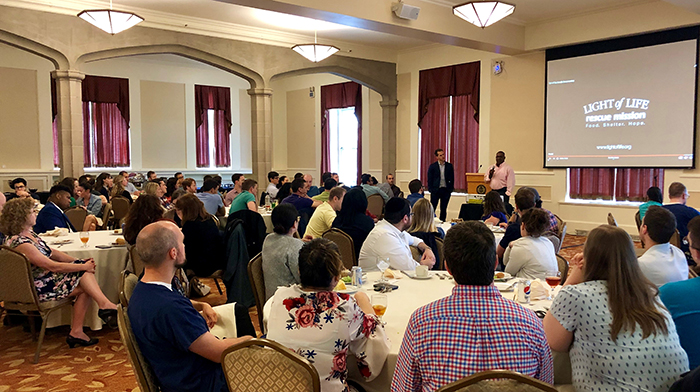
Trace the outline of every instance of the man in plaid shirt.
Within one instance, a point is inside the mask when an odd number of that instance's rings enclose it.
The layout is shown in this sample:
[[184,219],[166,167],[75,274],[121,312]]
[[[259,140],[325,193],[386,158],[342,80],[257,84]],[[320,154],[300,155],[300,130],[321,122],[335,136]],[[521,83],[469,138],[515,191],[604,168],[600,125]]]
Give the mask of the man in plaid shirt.
[[501,369],[519,372],[539,379],[548,383],[553,383],[553,366],[551,353],[541,322],[532,311],[502,297],[493,282],[496,253],[494,235],[483,223],[471,221],[455,225],[448,232],[444,243],[445,263],[457,284],[451,295],[420,308],[411,316],[400,350],[391,388],[392,392],[407,391],[433,391],[443,386],[475,373],[488,370]]

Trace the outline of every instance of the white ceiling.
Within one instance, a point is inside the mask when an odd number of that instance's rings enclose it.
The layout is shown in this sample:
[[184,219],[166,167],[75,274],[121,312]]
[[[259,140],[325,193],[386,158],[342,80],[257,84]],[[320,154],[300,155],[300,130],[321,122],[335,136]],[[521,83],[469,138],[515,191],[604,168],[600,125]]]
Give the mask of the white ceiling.
[[[159,28],[173,29],[217,36],[226,36],[283,46],[313,40],[313,31],[317,28],[319,42],[327,40],[340,45],[343,50],[351,49],[354,44],[397,51],[431,44],[426,41],[327,22],[321,22],[289,15],[212,0],[119,0],[114,2],[114,8],[135,12],[146,19],[144,25]],[[635,3],[642,3],[656,0],[505,0],[516,5],[516,12],[504,21],[523,25],[557,18],[628,6]],[[0,0],[0,4],[66,14],[75,14],[83,9],[108,7],[109,2],[100,0]],[[404,0],[408,4],[419,6],[423,3],[431,3],[441,5],[448,9],[467,0]],[[667,0],[672,2],[697,0]]]

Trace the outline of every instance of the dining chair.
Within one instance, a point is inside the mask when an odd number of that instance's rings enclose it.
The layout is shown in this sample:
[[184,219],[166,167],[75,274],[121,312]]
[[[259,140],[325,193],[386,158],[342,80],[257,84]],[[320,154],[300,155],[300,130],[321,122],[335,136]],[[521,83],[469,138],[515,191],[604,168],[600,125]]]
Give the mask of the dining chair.
[[560,273],[561,278],[560,285],[564,284],[568,276],[569,270],[569,263],[564,257],[557,253],[556,256],[558,265],[558,269]]
[[470,375],[462,379],[449,384],[437,389],[437,392],[531,392],[538,392],[542,391],[549,392],[557,392],[556,388],[549,384],[532,377],[517,372],[506,370],[489,370]]
[[337,228],[331,228],[322,234],[322,237],[330,240],[338,246],[341,258],[346,269],[351,270],[353,266],[357,266],[358,264],[353,239],[348,234]]
[[607,218],[607,224],[613,226],[617,227],[618,225],[616,220],[612,214],[613,213],[608,213]]
[[676,229],[674,233],[669,241],[670,244],[675,246],[679,248],[681,247],[681,240],[679,231]]
[[136,245],[128,245],[128,252],[132,265],[133,273],[138,277],[142,275],[144,271],[144,264],[139,255],[136,249]]
[[266,293],[264,276],[262,266],[262,253],[259,253],[249,261],[247,268],[248,274],[255,300],[256,309],[258,314],[259,324],[261,332],[265,335],[265,327],[263,321],[263,310],[266,300]]
[[116,196],[111,198],[112,209],[114,213],[112,220],[116,226],[114,227],[119,227],[121,220],[127,216],[130,206],[129,200],[120,196]]
[[41,316],[42,322],[33,362],[38,363],[42,343],[44,339],[49,315],[62,307],[72,305],[74,299],[68,298],[52,301],[40,302],[34,283],[31,264],[24,254],[5,246],[0,246],[0,301],[4,302],[4,309],[19,311],[29,318],[29,325],[33,338],[36,338],[35,324],[33,317]]
[[103,222],[102,226],[99,227],[100,230],[105,230],[109,229],[111,221],[112,211],[112,207],[111,203],[107,203],[103,208],[102,220]]
[[227,348],[222,354],[221,362],[229,389],[233,392],[242,391],[279,391],[283,390],[287,392],[320,392],[320,381],[318,373],[314,366],[306,359],[279,343],[265,339],[252,339]]
[[411,251],[412,257],[415,261],[420,263],[420,261],[422,257],[422,255],[419,249],[415,246],[411,245],[409,247]]
[[[640,230],[642,223],[640,211],[638,210],[635,214],[635,221],[637,228],[638,232]],[[643,249],[645,246],[644,242],[640,234],[640,242]]]
[[125,307],[121,303],[117,305],[117,317],[119,333],[127,352],[127,356],[135,375],[140,391],[145,392],[158,392],[160,389],[157,379],[149,363],[143,356],[134,336],[128,315]]
[[382,219],[385,202],[384,199],[380,194],[374,194],[367,197],[368,205],[367,210],[368,208],[369,212],[376,216],[378,219]]
[[164,219],[175,220],[176,211],[175,208],[171,208],[164,213],[163,216]]
[[87,217],[87,212],[85,209],[78,207],[74,207],[68,209],[64,212],[70,222],[77,231],[82,231]]
[[444,265],[444,240],[440,238],[436,238],[437,250],[438,250],[439,264],[433,267],[434,270],[445,270]]
[[557,221],[557,236],[559,239],[559,243],[558,248],[554,249],[558,254],[563,246],[567,228],[567,223],[560,218],[560,217],[555,214],[554,215]]
[[120,275],[119,288],[119,300],[124,308],[128,307],[129,300],[139,280],[137,275],[132,272],[128,270],[123,270]]

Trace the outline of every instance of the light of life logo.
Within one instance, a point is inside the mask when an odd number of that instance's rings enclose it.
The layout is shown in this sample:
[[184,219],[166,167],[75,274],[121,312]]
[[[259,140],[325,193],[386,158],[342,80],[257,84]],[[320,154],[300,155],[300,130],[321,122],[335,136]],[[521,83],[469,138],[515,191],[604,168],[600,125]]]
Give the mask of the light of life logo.
[[[586,128],[614,127],[637,126],[644,126],[650,102],[648,99],[623,97],[619,99],[614,98],[601,100],[589,103],[583,106],[586,124]],[[605,110],[616,110],[616,113],[597,113]]]

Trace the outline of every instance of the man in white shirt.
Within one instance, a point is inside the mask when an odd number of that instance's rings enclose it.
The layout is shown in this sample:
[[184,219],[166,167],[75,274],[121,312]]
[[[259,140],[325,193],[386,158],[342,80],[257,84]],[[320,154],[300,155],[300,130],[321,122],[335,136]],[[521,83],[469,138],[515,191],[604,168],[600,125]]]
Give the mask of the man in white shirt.
[[420,264],[413,260],[409,246],[416,246],[422,253],[421,264],[431,267],[435,264],[435,256],[430,248],[420,239],[412,236],[404,231],[411,226],[412,215],[410,203],[406,199],[395,197],[389,200],[386,205],[384,219],[379,222],[369,234],[362,246],[359,257],[359,266],[366,270],[377,270],[378,259],[387,260],[391,268],[398,270],[414,270]]
[[328,200],[316,208],[307,226],[304,237],[305,240],[309,240],[321,237],[323,233],[331,228],[332,224],[336,217],[336,212],[340,210],[346,190],[341,187],[333,187],[330,191]]
[[[134,185],[134,184],[129,181],[128,180],[125,190],[132,194],[138,194],[139,192]],[[126,171],[121,171],[119,174],[128,179],[130,177],[128,172]]]
[[661,206],[651,206],[647,211],[639,231],[640,235],[648,249],[638,260],[640,268],[646,277],[657,286],[661,286],[667,283],[688,279],[688,267],[686,257],[682,251],[668,242],[676,231],[676,220],[674,214]]
[[511,196],[513,188],[515,184],[515,176],[514,171],[511,166],[505,163],[505,153],[502,151],[498,151],[496,155],[496,164],[491,166],[486,174],[485,172],[484,180],[489,182],[491,188],[503,196],[505,205],[509,203],[509,197]]
[[280,177],[279,173],[275,171],[270,171],[267,176],[269,181],[269,183],[265,191],[268,195],[269,194],[271,199],[277,198],[276,197],[279,190],[277,187],[278,182]]

